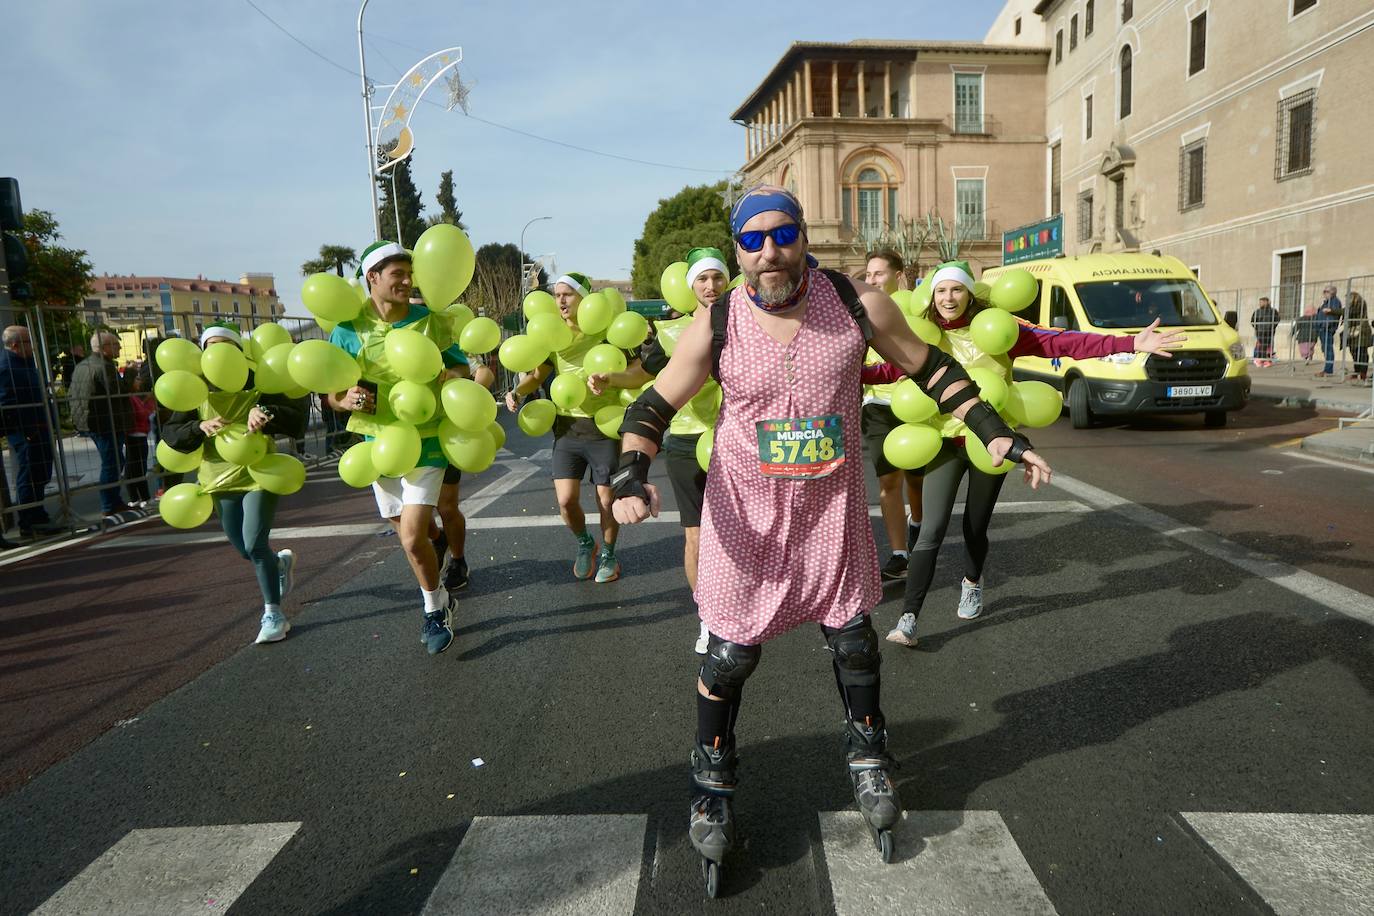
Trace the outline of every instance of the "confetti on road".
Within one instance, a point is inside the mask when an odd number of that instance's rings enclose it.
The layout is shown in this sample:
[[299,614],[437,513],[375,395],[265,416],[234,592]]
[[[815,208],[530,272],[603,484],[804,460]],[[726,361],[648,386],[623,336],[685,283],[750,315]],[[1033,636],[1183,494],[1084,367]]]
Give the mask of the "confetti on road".
[[480,767],[484,766],[485,762],[482,758],[478,757],[477,758],[473,758],[471,762],[473,767]]
[[455,798],[455,794],[451,793],[447,795],[447,799],[451,800]]
[[399,777],[403,778],[407,775],[407,771],[401,771],[398,775],[400,776]]
[[417,868],[411,868],[410,871],[410,875],[415,876],[413,875],[418,875],[419,869]]

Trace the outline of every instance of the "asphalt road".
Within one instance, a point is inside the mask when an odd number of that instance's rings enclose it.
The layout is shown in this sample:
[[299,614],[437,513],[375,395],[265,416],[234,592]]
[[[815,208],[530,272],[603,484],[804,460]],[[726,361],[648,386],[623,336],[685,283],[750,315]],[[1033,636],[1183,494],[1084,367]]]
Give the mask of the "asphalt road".
[[[1226,431],[1202,430],[1199,417],[1074,432],[1065,421],[1034,436],[1064,483],[1036,492],[1009,480],[995,521],[984,617],[958,621],[958,537],[948,540],[914,650],[885,649],[884,701],[907,819],[898,832],[897,863],[883,867],[854,818],[839,735],[841,711],[821,636],[809,626],[769,644],[747,690],[739,726],[743,785],[735,808],[744,834],[717,901],[707,901],[686,832],[687,755],[694,726],[695,617],[680,569],[680,533],[670,522],[625,531],[622,580],[605,586],[571,580],[572,538],[557,524],[543,443],[512,434],[508,463],[464,486],[510,488],[471,515],[472,588],[462,594],[456,646],[434,659],[420,647],[418,596],[393,539],[374,534],[372,498],[323,478],[286,503],[278,528],[318,528],[287,542],[303,559],[288,641],[251,647],[258,612],[249,570],[221,544],[174,544],[154,521],[1,569],[7,599],[1,616],[6,796],[0,799],[0,855],[6,878],[0,913],[119,911],[274,913],[567,912],[886,912],[1231,913],[1368,911],[1374,840],[1372,615],[1374,475],[1303,459],[1291,442],[1332,422],[1316,414],[1251,404]],[[874,613],[884,632],[900,613],[897,588]]]

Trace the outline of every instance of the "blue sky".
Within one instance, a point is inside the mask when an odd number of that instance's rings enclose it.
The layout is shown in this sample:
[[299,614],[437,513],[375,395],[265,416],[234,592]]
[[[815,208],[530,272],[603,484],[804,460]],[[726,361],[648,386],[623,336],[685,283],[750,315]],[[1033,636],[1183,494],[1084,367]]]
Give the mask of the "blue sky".
[[[5,5],[6,54],[0,57],[0,85],[7,87],[0,174],[20,178],[24,207],[54,211],[69,246],[87,249],[97,272],[235,279],[243,272],[272,272],[289,311],[299,313],[300,264],[327,242],[365,247],[372,234],[359,79],[309,53],[242,0],[170,3],[139,0],[46,0]],[[659,3],[370,1],[365,20],[369,77],[388,83],[429,52],[461,45],[472,115],[535,134],[618,155],[707,171],[660,168],[585,153],[511,133],[426,104],[410,123],[416,136],[414,173],[429,213],[441,170],[454,169],[457,198],[475,245],[516,240],[528,219],[553,216],[530,227],[525,246],[532,254],[556,253],[558,267],[602,277],[628,277],[634,241],[656,202],[687,185],[714,181],[742,165],[744,136],[728,117],[793,41],[845,41],[856,38],[981,39],[1002,5],[1000,0],[843,4],[810,0],[699,6]],[[252,0],[283,27],[342,68],[356,71],[356,0]]]

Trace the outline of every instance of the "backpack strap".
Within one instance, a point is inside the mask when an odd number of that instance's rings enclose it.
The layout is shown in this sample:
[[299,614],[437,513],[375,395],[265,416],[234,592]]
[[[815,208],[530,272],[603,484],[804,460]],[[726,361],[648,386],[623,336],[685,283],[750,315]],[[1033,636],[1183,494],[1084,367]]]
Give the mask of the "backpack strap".
[[719,382],[720,376],[720,358],[726,342],[728,331],[728,307],[730,295],[728,290],[726,294],[710,307],[710,317],[712,329],[712,357],[711,376]]
[[846,305],[864,337],[865,343],[871,341],[873,334],[872,327],[865,308],[850,278],[841,272],[826,268],[822,268],[822,272],[832,283],[840,297]]

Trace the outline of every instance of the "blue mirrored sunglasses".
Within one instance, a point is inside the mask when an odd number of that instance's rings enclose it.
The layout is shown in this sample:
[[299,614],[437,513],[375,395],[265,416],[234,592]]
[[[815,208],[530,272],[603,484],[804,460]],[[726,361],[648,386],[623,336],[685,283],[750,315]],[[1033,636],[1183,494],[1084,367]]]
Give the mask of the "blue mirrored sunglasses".
[[799,224],[792,223],[781,225],[769,230],[757,231],[747,231],[738,233],[735,238],[738,245],[747,252],[756,252],[761,250],[767,238],[771,237],[775,244],[780,247],[785,247],[794,244],[802,233]]

